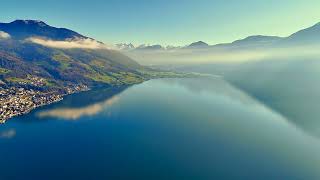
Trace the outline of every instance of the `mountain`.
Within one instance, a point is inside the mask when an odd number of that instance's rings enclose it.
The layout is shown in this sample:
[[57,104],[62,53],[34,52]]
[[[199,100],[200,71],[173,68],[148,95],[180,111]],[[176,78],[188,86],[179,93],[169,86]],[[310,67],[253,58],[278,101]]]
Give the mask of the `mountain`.
[[226,47],[236,47],[240,48],[249,47],[261,47],[271,45],[278,42],[282,40],[283,38],[276,36],[267,36],[258,35],[254,36],[250,36],[246,38],[239,40],[234,41],[234,42],[226,44],[220,44],[215,46]]
[[116,48],[121,51],[135,51],[146,52],[151,51],[168,50],[174,50],[181,49],[181,47],[177,46],[170,46],[170,45],[165,47],[160,45],[149,45],[143,44],[136,47],[131,43],[120,43],[115,45]]
[[53,27],[48,25],[42,21],[32,20],[17,20],[10,23],[0,23],[0,30],[5,32],[11,35],[13,39],[19,40],[23,40],[32,37],[44,37],[53,40],[57,40],[76,39],[76,38],[83,39],[87,39],[87,37],[80,34],[71,30],[64,28],[59,28]]
[[147,51],[152,50],[150,51],[157,50],[162,50],[165,48],[160,45],[143,45],[145,44],[141,45],[134,49],[137,50]]
[[315,24],[315,25],[305,29],[299,31],[287,37],[269,36],[264,36],[260,35],[256,36],[250,36],[244,39],[235,41],[231,43],[227,44],[223,44],[217,45],[215,46],[230,47],[239,47],[244,48],[242,47],[251,48],[263,48],[265,47],[278,48],[279,46],[284,47],[288,46],[305,45],[309,45],[320,44],[320,23]]
[[198,41],[198,42],[191,43],[191,44],[185,47],[186,48],[190,49],[203,48],[207,48],[210,46],[208,44],[202,41]]
[[120,44],[116,44],[116,47],[120,50],[130,50],[135,49],[135,46],[131,43],[126,44],[128,43],[118,43]]
[[214,46],[216,47],[229,47],[236,48],[234,47],[241,48],[263,48],[267,47],[271,48],[286,47],[290,46],[289,47],[301,45],[311,45],[320,44],[320,23],[315,24],[315,25],[305,29],[299,31],[287,37],[267,36],[257,35],[259,36],[250,36],[244,39],[233,41],[235,42],[224,44],[220,44]]
[[107,48],[100,43],[92,39],[78,33],[74,31],[63,28],[52,27],[41,21],[27,20],[19,20],[9,23],[0,23],[0,32],[7,38],[0,38],[0,81],[9,84],[32,84],[29,79],[42,78],[46,83],[47,87],[63,87],[67,85],[83,84],[91,86],[101,84],[111,85],[129,84],[143,81],[145,77],[141,72],[144,68],[133,60],[118,51]]
[[299,31],[286,38],[282,43],[296,45],[314,44],[320,44],[320,22],[313,26]]

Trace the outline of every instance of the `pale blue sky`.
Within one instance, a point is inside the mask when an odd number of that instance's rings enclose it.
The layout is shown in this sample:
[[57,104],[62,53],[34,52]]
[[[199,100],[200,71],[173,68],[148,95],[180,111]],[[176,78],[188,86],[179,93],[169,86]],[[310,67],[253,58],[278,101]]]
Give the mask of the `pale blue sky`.
[[88,1],[46,0],[30,0],[26,1],[14,0],[3,0],[1,3],[1,13],[0,22],[8,22],[17,19],[35,19],[42,20],[53,26],[70,28],[83,34],[108,43],[131,42],[135,44],[150,43],[148,44],[179,45],[184,45],[195,41],[202,40],[211,44],[228,42],[251,35],[258,35],[256,34],[286,36],[296,31],[314,24],[320,21],[320,0],[245,0],[212,0],[92,0]]

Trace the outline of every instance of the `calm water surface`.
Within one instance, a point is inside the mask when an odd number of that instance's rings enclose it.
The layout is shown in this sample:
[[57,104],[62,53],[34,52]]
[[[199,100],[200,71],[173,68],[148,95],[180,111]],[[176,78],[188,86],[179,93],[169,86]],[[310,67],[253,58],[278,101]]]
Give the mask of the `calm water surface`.
[[320,179],[320,142],[317,137],[311,135],[289,119],[219,78],[198,78],[196,79],[170,79],[152,80],[136,86],[111,89],[101,89],[68,96],[61,102],[40,108],[27,115],[15,118],[0,127],[0,180],[29,179],[33,180],[42,179],[172,179]]

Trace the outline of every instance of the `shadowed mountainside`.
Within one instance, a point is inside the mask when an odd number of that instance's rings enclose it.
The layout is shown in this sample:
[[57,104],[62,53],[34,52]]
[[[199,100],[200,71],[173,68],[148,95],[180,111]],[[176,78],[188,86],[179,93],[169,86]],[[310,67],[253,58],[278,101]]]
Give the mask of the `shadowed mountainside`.
[[56,28],[48,25],[41,21],[27,20],[18,20],[10,23],[0,23],[0,31],[3,35],[0,38],[0,76],[2,83],[12,84],[23,81],[28,81],[27,76],[34,76],[46,79],[48,87],[57,86],[63,86],[67,84],[80,84],[93,85],[102,83],[109,85],[131,84],[144,81],[145,77],[141,72],[144,68],[129,57],[115,50],[109,48],[102,43],[65,28]]

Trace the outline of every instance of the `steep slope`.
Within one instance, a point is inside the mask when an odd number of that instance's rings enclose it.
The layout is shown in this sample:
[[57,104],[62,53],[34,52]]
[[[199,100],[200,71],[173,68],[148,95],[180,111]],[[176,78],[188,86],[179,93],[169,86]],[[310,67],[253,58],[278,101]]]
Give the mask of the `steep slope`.
[[[102,43],[95,41],[68,29],[52,27],[40,21],[24,20],[18,20],[11,23],[0,23],[0,31],[9,34],[10,38],[0,38],[0,77],[2,82],[9,83],[20,83],[23,81],[27,81],[30,76],[43,78],[48,82],[48,86],[58,86],[62,87],[68,84],[75,84],[96,85],[101,83],[109,85],[115,85],[136,83],[144,80],[144,76],[139,72],[144,68],[130,58],[117,51],[104,47]],[[81,43],[87,39],[95,43],[101,44],[101,47],[88,48],[66,47],[59,48],[60,44]],[[28,40],[35,37],[51,41],[49,45],[38,43]],[[52,47],[51,43],[59,45]],[[80,38],[82,41],[78,42]]]
[[313,26],[299,31],[295,33],[288,37],[289,38],[284,39],[282,43],[293,45],[297,45],[312,44],[320,44],[320,23],[318,23]]

